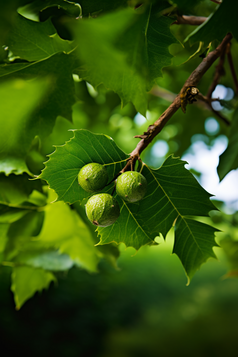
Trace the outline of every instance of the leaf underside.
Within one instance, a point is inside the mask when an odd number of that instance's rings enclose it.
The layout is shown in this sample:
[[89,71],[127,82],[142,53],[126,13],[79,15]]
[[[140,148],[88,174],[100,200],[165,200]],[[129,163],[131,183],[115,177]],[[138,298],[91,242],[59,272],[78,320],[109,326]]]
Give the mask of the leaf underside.
[[9,36],[8,41],[8,47],[12,53],[11,57],[24,59],[28,61],[36,61],[44,59],[49,57],[57,53],[62,52],[68,53],[73,50],[72,42],[64,40],[60,38],[50,20],[43,22],[38,22],[32,21],[20,15],[19,14],[15,20],[15,25],[12,29]]
[[171,33],[169,27],[173,20],[159,14],[164,8],[164,3],[146,7],[142,14],[137,14],[130,9],[123,9],[116,12],[101,16],[95,19],[84,19],[74,25],[73,30],[78,45],[77,49],[79,57],[82,61],[82,65],[76,70],[80,77],[88,81],[95,87],[101,84],[119,94],[124,105],[131,101],[140,113],[145,115],[147,107],[147,91],[151,89],[157,78],[162,76],[162,68],[171,64],[172,56],[168,49],[171,44],[179,42],[175,38]]
[[[49,83],[41,79],[30,82],[24,81],[20,79],[15,79],[0,84],[0,95],[1,99],[0,106],[0,112],[5,121],[1,123],[0,138],[0,172],[4,172],[7,176],[12,173],[17,174],[21,174],[24,172],[29,172],[26,162],[26,156],[36,133],[33,123],[34,111],[36,107],[43,98],[49,89]],[[11,107],[11,111],[9,111],[9,107]]]
[[55,276],[50,272],[48,272],[42,269],[35,269],[31,267],[23,266],[21,267],[17,267],[13,269],[12,276],[12,282],[11,289],[14,294],[14,298],[17,310],[19,310],[24,303],[37,292],[47,288],[52,281],[56,281]]
[[232,0],[225,0],[219,5],[214,13],[210,15],[206,21],[201,25],[196,28],[186,39],[185,42],[188,41],[191,45],[197,42],[203,42],[204,46],[207,46],[211,41],[216,40],[221,41],[225,37],[228,32],[231,32],[237,41],[238,39],[237,14],[238,8],[238,4]]

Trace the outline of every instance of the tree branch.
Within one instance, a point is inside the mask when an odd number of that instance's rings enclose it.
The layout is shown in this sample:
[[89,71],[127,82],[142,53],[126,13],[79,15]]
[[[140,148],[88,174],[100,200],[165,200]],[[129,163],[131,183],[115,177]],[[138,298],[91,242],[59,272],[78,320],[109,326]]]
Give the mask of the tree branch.
[[236,91],[237,94],[238,92],[238,82],[236,73],[233,62],[232,56],[230,50],[231,45],[230,42],[227,46],[227,55],[228,61],[230,68],[233,79],[235,85]]
[[218,98],[211,98],[207,96],[204,96],[200,93],[199,93],[198,98],[199,99],[205,103],[206,103],[207,107],[218,117],[223,121],[227,124],[225,125],[229,125],[232,123],[218,111],[215,110],[212,105],[212,102],[219,101],[221,100]]
[[162,88],[158,86],[154,86],[150,91],[149,93],[157,97],[159,97],[169,102],[173,102],[175,100],[176,96],[177,95],[169,91],[164,88]]
[[215,3],[220,5],[221,3],[221,1],[215,0],[209,0]]
[[231,122],[224,116],[219,112],[215,110],[212,106],[211,104],[209,107],[212,112],[223,121],[227,124],[225,125],[231,125]]
[[[172,103],[154,124],[149,126],[147,130],[143,135],[134,136],[141,139],[134,150],[131,152],[129,160],[134,164],[136,160],[140,159],[140,155],[145,148],[149,145],[157,134],[162,130],[165,125],[180,107],[180,94],[178,94]],[[232,34],[228,33],[218,47],[213,51],[209,53],[207,57],[203,59],[203,60],[198,66],[191,74],[184,84],[183,88],[181,89],[180,93],[183,93],[186,87],[194,86],[196,87],[200,80],[206,72],[211,66],[218,57],[220,57],[223,51],[232,38]]]
[[208,90],[207,95],[208,98],[211,98],[212,94],[216,87],[219,82],[220,78],[220,77],[225,75],[224,65],[225,59],[226,49],[225,47],[220,57],[220,59],[218,65],[216,66],[216,70],[213,81]]
[[[230,125],[230,121],[219,112],[214,109],[211,104],[211,102],[220,101],[220,99],[218,98],[210,98],[199,93],[197,97],[198,101],[194,102],[193,104],[203,109],[208,109],[210,110],[218,117],[228,125]],[[149,93],[153,95],[161,98],[169,102],[173,102],[176,98],[176,94],[170,92],[165,89],[158,86],[157,86],[153,88],[152,89]],[[139,136],[134,136],[136,137],[143,138],[143,135],[137,135]]]
[[184,85],[184,87],[189,86],[197,86],[200,80],[209,68],[210,68],[217,58],[219,58],[224,49],[230,41],[232,38],[232,34],[228,33],[218,47],[207,55],[199,65],[192,73],[187,80]]
[[177,20],[172,24],[184,24],[197,26],[202,24],[203,23],[207,20],[207,17],[197,16],[191,16],[183,15],[181,16],[177,15]]

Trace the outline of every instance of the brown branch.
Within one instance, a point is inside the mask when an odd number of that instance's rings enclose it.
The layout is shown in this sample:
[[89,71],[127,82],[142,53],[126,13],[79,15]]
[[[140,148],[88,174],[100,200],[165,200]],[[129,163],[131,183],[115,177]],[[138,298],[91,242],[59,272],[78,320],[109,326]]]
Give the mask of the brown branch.
[[231,125],[231,122],[224,116],[219,112],[215,110],[212,106],[211,104],[210,107],[209,105],[211,111],[218,117],[228,125]]
[[210,102],[214,102],[216,101],[220,102],[223,100],[217,97],[218,98],[212,98],[205,96],[200,93],[197,95],[197,99],[201,99],[199,100],[206,102],[208,104],[212,103]]
[[210,98],[211,98],[212,94],[216,87],[219,82],[220,78],[220,77],[225,75],[224,65],[225,59],[226,49],[225,47],[220,57],[220,59],[218,65],[216,66],[216,70],[213,81],[210,86],[207,93],[207,97]]
[[235,85],[236,91],[237,94],[238,92],[238,82],[236,73],[233,62],[232,56],[230,50],[231,45],[230,42],[227,46],[227,55],[228,61],[230,68],[233,79]]
[[177,95],[165,89],[158,86],[156,86],[152,88],[149,93],[157,97],[159,97],[169,102],[173,102],[175,100],[176,96]]
[[[154,124],[149,126],[147,132],[143,132],[145,134],[136,136],[137,137],[141,138],[135,149],[131,152],[129,161],[130,159],[133,163],[140,158],[140,155],[144,149],[148,146],[157,134],[162,130],[165,125],[180,107],[180,94],[178,94],[172,103]],[[183,93],[185,88],[190,86],[194,86],[196,87],[200,80],[206,72],[211,66],[214,62],[222,53],[224,49],[232,38],[232,34],[228,33],[218,47],[213,51],[208,54],[198,66],[191,74],[184,84],[183,88],[181,89],[180,93]]]
[[[194,102],[194,106],[195,105],[203,109],[208,109],[212,111],[218,117],[228,125],[230,125],[230,121],[225,117],[222,115],[211,106],[211,102],[219,101],[220,103],[220,98],[209,98],[199,93],[197,97],[198,101]],[[151,95],[157,96],[170,102],[174,101],[177,95],[164,89],[158,86],[155,86],[150,92]],[[135,137],[143,139],[144,138],[146,138],[146,135],[136,135]]]
[[215,3],[220,5],[222,2],[217,0],[209,0]]
[[191,16],[183,15],[181,16],[177,15],[177,20],[172,24],[184,24],[197,26],[202,24],[203,23],[207,20],[207,17],[197,16]]
[[198,99],[206,103],[207,107],[218,117],[223,121],[227,124],[225,125],[231,125],[231,122],[218,111],[215,110],[212,105],[212,102],[219,101],[220,103],[220,99],[218,98],[212,98],[205,96],[204,96],[200,93],[199,92]]
[[232,34],[228,33],[223,40],[218,46],[218,47],[207,55],[199,65],[192,73],[187,80],[184,85],[184,87],[191,86],[197,86],[197,85],[202,77],[215,61],[216,59],[220,57],[221,54],[226,47],[227,43],[229,43],[232,38]]

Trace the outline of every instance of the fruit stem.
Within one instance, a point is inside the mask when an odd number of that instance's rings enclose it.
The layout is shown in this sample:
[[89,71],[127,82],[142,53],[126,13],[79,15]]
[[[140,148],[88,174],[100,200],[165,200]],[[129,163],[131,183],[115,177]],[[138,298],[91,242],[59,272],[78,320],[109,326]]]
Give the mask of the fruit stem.
[[[116,188],[116,184],[115,184],[112,191],[111,196],[113,196],[115,192]],[[118,176],[119,176],[119,175],[118,174]]]
[[[128,160],[124,168],[117,174],[116,175],[106,186],[108,186],[114,181],[123,173],[127,171],[134,171],[135,169],[135,165],[137,160],[141,161],[140,157],[136,155],[134,156],[132,158],[132,156],[128,158]],[[114,188],[111,195],[113,196],[113,195],[115,191],[115,186]]]
[[121,175],[121,170],[107,185],[106,186],[110,185],[111,183],[117,179],[117,177]]

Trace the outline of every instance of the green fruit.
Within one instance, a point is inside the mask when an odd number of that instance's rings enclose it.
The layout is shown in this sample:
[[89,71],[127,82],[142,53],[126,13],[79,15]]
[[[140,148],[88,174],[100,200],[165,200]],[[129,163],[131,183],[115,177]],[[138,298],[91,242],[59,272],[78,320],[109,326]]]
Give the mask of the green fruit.
[[86,205],[86,213],[88,218],[94,225],[104,227],[111,225],[117,220],[120,214],[120,208],[118,203],[110,194],[104,193],[100,193],[102,194],[97,194],[92,196],[88,201]]
[[125,200],[131,203],[132,203],[136,202],[140,200],[145,196],[147,188],[147,181],[145,177],[140,173],[135,171],[129,171],[122,173],[118,178],[116,184],[116,190],[118,195]]
[[90,192],[90,193],[99,191],[103,189],[106,185],[108,180],[108,176],[106,168],[102,165],[98,163],[90,163],[82,167],[78,175],[78,181],[80,185],[85,191]]

